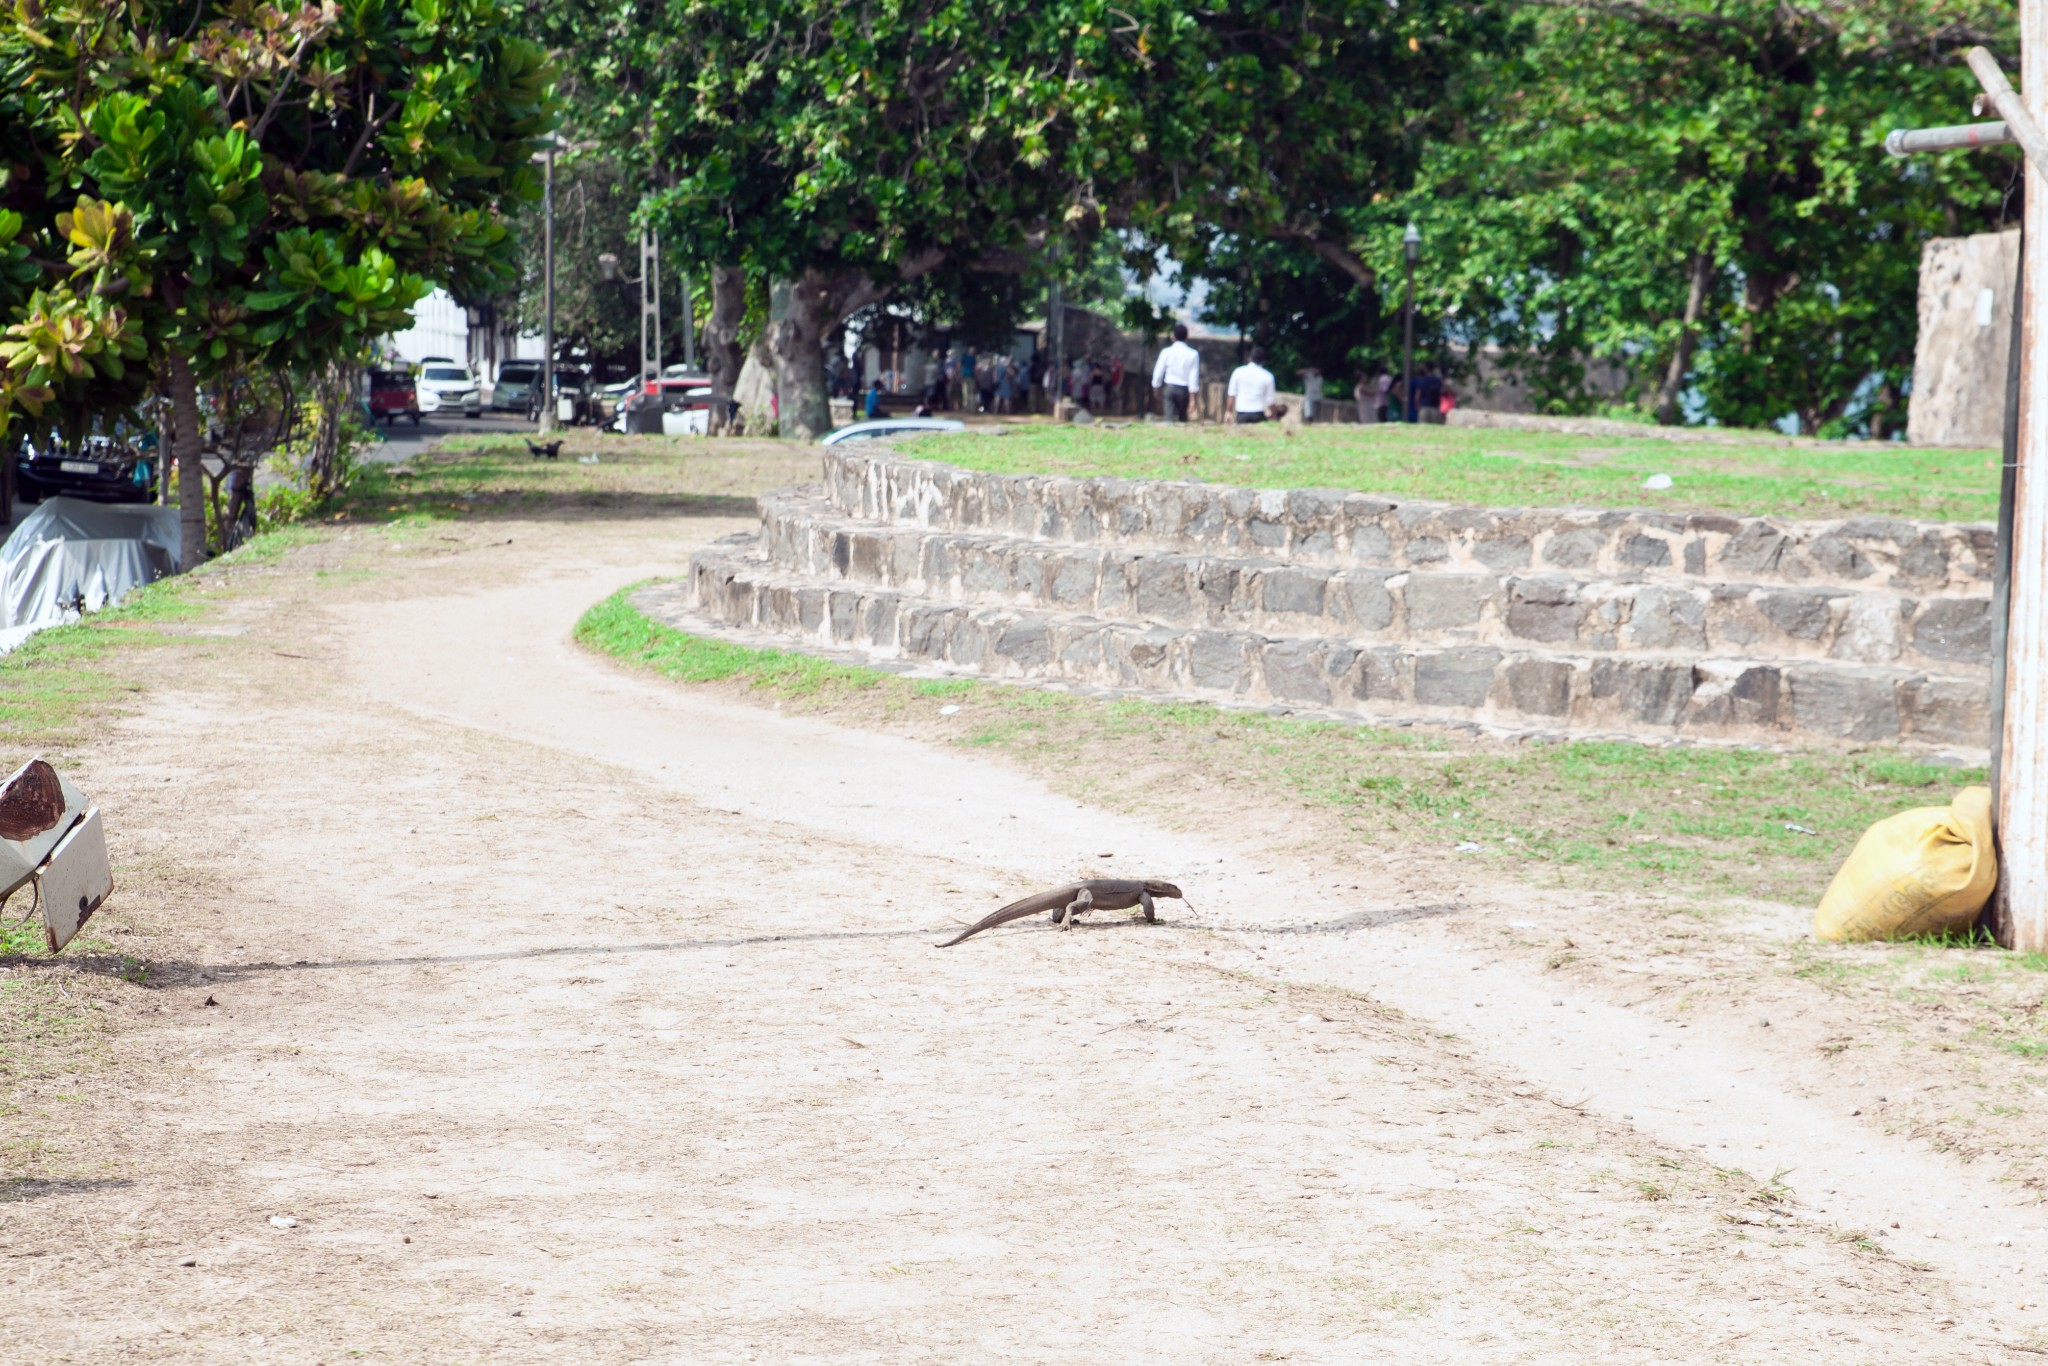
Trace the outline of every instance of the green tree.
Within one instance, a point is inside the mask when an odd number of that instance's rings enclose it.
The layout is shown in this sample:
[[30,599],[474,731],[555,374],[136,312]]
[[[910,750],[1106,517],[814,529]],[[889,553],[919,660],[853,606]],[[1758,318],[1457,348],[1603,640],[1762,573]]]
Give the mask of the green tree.
[[[1143,129],[1118,75],[1139,59],[1144,33],[1106,3],[927,0],[880,6],[845,0],[592,0],[536,12],[578,77],[568,104],[581,127],[633,153],[657,188],[645,210],[666,236],[707,262],[788,283],[768,324],[785,433],[808,437],[827,427],[821,342],[841,321],[946,264],[1020,270],[1048,236],[1094,211],[1098,172],[1116,170],[1108,149],[1143,142]],[[711,331],[724,335],[727,305],[744,291],[713,288]]]
[[[359,0],[286,11],[252,0],[132,0],[118,7],[71,0],[40,7],[26,0],[0,35],[0,124],[9,146],[0,249],[9,253],[0,290],[7,340],[0,352],[0,415],[48,426],[134,400],[141,375],[160,371],[172,396],[187,567],[205,555],[198,389],[208,378],[260,366],[306,375],[338,416],[351,363],[380,335],[404,326],[411,306],[434,282],[471,295],[502,287],[514,268],[505,214],[537,189],[529,158],[551,121],[546,64],[498,0]],[[316,446],[315,489],[332,480],[332,445]]]
[[[1919,246],[1930,234],[1993,230],[2004,223],[2016,154],[1995,152],[1897,162],[1881,151],[1887,129],[1961,120],[1976,86],[1954,55],[1973,41],[2014,46],[2011,10],[1973,0],[1917,0],[1910,5],[1852,8],[1760,0],[1671,0],[1655,5],[1603,0],[1523,8],[1507,58],[1476,71],[1462,91],[1460,120],[1430,145],[1415,187],[1389,218],[1415,216],[1427,238],[1420,280],[1429,313],[1453,306],[1517,358],[1547,407],[1584,410],[1583,361],[1595,355],[1619,360],[1634,373],[1638,400],[1661,421],[1676,421],[1689,386],[1718,422],[1760,426],[1792,413],[1805,433],[1861,428],[1879,436],[1901,425],[1912,360]],[[1385,230],[1377,259],[1391,265],[1399,246]]]

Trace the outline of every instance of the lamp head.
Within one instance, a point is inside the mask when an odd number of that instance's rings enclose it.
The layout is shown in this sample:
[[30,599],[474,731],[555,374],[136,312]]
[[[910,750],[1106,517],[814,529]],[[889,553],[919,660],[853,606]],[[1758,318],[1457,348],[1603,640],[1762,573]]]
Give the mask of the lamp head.
[[1416,260],[1419,254],[1419,248],[1421,241],[1421,236],[1415,223],[1411,221],[1406,226],[1402,239],[1405,254],[1408,261],[1412,262]]
[[615,281],[618,277],[618,271],[619,259],[615,253],[604,252],[599,254],[597,258],[603,280],[608,282]]

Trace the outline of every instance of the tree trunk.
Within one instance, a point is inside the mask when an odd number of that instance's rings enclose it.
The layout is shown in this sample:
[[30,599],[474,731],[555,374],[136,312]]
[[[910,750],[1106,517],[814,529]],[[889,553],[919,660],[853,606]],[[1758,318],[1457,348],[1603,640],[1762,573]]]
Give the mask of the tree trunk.
[[768,330],[769,349],[774,358],[777,382],[779,435],[802,441],[813,441],[832,430],[823,359],[823,335],[840,320],[835,314],[828,278],[821,270],[806,271],[789,285],[788,302],[782,317],[770,323]]
[[205,561],[207,549],[204,480],[201,458],[203,447],[196,381],[187,360],[173,351],[167,360],[175,436],[173,452],[177,463],[181,538],[179,570],[187,573]]
[[744,319],[746,278],[743,269],[733,266],[714,266],[711,271],[711,310],[704,329],[705,362],[712,381],[712,409],[710,417],[710,432],[721,435],[730,429],[731,401],[735,394],[744,358],[738,332]]
[[1679,398],[1687,376],[1697,339],[1699,319],[1703,311],[1712,273],[1712,255],[1703,251],[1695,254],[1691,264],[1688,292],[1680,334],[1655,400],[1654,415],[1660,425],[1674,425],[1679,419]]
[[315,498],[324,501],[339,492],[339,452],[342,416],[349,389],[349,372],[338,363],[330,362],[321,371],[315,383],[316,400],[320,415],[314,438],[311,456],[308,485]]

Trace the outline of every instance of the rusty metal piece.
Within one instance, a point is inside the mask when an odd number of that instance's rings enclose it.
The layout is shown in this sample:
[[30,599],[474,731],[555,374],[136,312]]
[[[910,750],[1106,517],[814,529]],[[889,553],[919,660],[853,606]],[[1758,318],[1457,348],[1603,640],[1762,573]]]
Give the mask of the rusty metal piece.
[[53,767],[43,759],[33,759],[0,785],[0,838],[17,842],[30,839],[53,828],[65,812],[66,803],[59,779]]
[[103,904],[113,889],[108,852],[98,807],[87,810],[56,846],[36,876],[48,947],[53,954],[61,950]]
[[1918,153],[1966,149],[2013,144],[2017,140],[2003,121],[1918,129],[1895,129],[1888,134],[1884,144],[1887,152],[1894,157],[1904,157]]
[[2034,166],[2048,168],[2048,139],[2013,88],[1995,59],[1980,45],[1966,51],[1965,60],[1982,87],[1992,106]]

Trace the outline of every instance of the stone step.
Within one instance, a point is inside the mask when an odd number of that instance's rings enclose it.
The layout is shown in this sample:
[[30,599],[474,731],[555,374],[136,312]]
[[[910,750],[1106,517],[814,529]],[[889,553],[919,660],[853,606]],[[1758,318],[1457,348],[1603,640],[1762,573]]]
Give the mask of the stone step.
[[823,451],[824,488],[834,509],[856,520],[1083,545],[1114,545],[1140,551],[1283,558],[1300,566],[1539,574],[1556,572],[1654,581],[1680,577],[1723,579],[1749,584],[1892,591],[1915,597],[1989,595],[1995,527],[1871,517],[1824,521],[1629,510],[1494,508],[1397,499],[1332,489],[1262,490],[1177,481],[1009,475],[972,471],[843,443]]
[[691,560],[691,592],[698,611],[714,620],[820,648],[851,649],[878,660],[919,660],[1004,678],[1059,680],[1092,686],[1142,689],[1194,698],[1336,710],[1368,719],[1428,721],[1762,743],[1805,741],[1895,742],[1974,754],[1983,750],[1988,726],[1986,681],[1827,660],[1772,662],[1739,657],[1597,656],[1482,644],[1358,643],[1336,636],[1273,637],[1246,630],[1109,620],[1075,611],[940,601],[885,587],[791,575],[761,558],[759,538],[738,535],[700,551]]
[[1569,653],[1689,652],[1898,666],[1988,679],[1991,632],[1988,595],[1911,597],[1879,589],[1780,585],[1555,571],[1542,573],[1440,567],[1397,569],[1301,564],[1270,557],[1149,551],[1120,544],[1078,544],[898,523],[867,523],[846,516],[813,490],[783,490],[761,499],[765,558],[790,575],[905,593],[930,601],[1090,614],[1113,620],[1245,631],[1276,636],[1337,636],[1368,643],[1478,644]]

